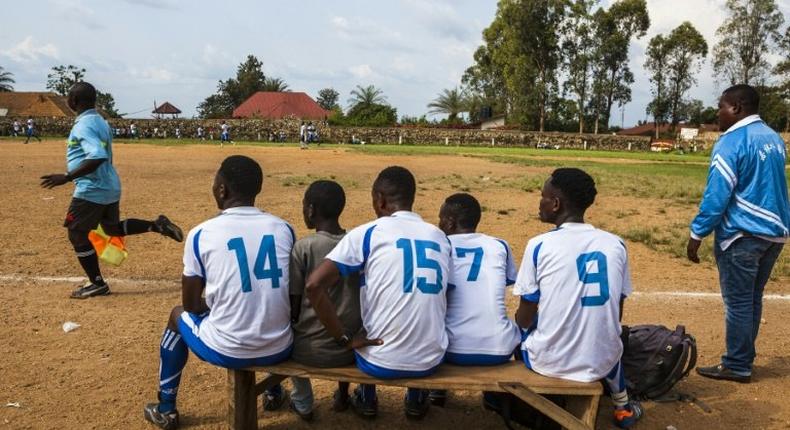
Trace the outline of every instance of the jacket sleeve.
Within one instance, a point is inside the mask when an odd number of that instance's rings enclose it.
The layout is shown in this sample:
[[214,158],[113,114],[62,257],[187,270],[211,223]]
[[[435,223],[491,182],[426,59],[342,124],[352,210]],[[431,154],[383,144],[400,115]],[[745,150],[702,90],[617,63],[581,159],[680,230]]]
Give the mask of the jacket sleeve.
[[695,239],[700,240],[708,235],[720,224],[738,185],[739,147],[738,142],[732,140],[733,135],[726,135],[721,138],[713,152],[705,190],[699,211],[691,224],[691,237]]

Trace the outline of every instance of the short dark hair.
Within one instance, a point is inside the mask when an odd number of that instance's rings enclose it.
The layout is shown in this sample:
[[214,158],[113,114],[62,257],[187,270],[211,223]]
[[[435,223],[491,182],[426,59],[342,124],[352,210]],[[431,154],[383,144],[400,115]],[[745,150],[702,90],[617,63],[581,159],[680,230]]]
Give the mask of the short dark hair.
[[262,170],[259,164],[251,158],[241,155],[228,156],[222,163],[218,173],[224,178],[232,192],[236,193],[247,198],[253,198],[259,194],[262,188],[263,176]]
[[592,205],[597,194],[595,183],[592,177],[581,169],[575,168],[558,168],[551,175],[550,184],[561,191],[566,200],[568,205],[573,209],[578,210],[583,212]]
[[747,113],[755,113],[759,111],[760,99],[760,95],[754,87],[746,84],[740,84],[729,87],[723,91],[722,95],[730,100],[741,104]]
[[316,213],[323,219],[329,220],[338,218],[342,212],[345,206],[346,198],[343,188],[336,182],[328,180],[319,180],[310,184],[305,192],[304,197],[305,203],[312,205]]
[[77,106],[86,107],[96,106],[97,92],[94,86],[87,82],[82,81],[74,84],[69,91],[73,96],[74,101]]
[[416,192],[416,180],[409,170],[400,166],[390,166],[380,172],[374,183],[374,189],[382,193],[388,200],[410,206],[413,204]]
[[449,214],[453,216],[460,227],[467,229],[476,229],[481,219],[481,207],[477,199],[473,196],[467,193],[458,193],[450,196],[444,201],[445,209]]

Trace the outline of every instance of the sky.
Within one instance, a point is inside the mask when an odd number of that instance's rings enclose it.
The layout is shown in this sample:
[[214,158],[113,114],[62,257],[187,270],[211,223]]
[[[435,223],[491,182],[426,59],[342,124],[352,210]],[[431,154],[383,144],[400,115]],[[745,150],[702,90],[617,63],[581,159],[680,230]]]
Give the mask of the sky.
[[[187,117],[195,115],[197,105],[216,90],[217,81],[235,76],[236,68],[251,53],[263,61],[265,75],[284,79],[292,91],[303,91],[315,98],[321,88],[332,87],[339,91],[341,104],[346,107],[350,92],[357,85],[376,85],[401,115],[418,116],[428,112],[427,104],[446,88],[458,86],[464,70],[472,64],[474,51],[482,42],[480,32],[492,22],[496,11],[496,0],[393,0],[387,1],[339,0],[300,0],[291,2],[252,0],[221,2],[205,0],[30,0],[15,7],[4,7],[0,38],[0,66],[14,74],[16,91],[44,91],[49,68],[65,63],[87,68],[86,80],[114,95],[118,111],[139,118],[149,117],[154,104],[168,101],[179,107]],[[668,32],[688,20],[705,36],[711,50],[716,41],[715,32],[726,16],[723,0],[647,0],[652,25],[646,36],[631,43],[631,67],[637,81],[632,85],[633,101],[612,114],[612,125],[631,125],[646,118],[645,108],[650,98],[648,77],[643,69],[645,48],[652,35]],[[698,75],[699,83],[688,95],[713,106],[721,89],[717,85],[708,59]],[[790,0],[776,0],[782,12],[790,18]],[[602,0],[602,7],[614,0]]]

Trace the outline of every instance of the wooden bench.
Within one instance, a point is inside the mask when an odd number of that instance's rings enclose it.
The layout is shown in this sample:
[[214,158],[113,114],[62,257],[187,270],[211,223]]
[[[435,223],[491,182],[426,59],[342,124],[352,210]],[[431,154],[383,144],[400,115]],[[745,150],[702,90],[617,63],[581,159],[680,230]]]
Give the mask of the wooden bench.
[[[415,379],[380,380],[363,373],[355,367],[329,368],[315,368],[288,361],[277,365],[236,370],[228,370],[228,394],[229,398],[228,425],[230,429],[239,430],[258,429],[257,397],[287,377],[296,376],[317,379],[415,388],[505,392],[512,393],[568,429],[594,429],[599,400],[603,390],[601,383],[582,383],[541,376],[525,368],[523,363],[515,361],[505,365],[489,367],[464,367],[445,364],[432,376]],[[564,395],[567,399],[566,409],[559,407],[541,395]],[[264,372],[268,375],[260,382],[256,383],[255,372]]]

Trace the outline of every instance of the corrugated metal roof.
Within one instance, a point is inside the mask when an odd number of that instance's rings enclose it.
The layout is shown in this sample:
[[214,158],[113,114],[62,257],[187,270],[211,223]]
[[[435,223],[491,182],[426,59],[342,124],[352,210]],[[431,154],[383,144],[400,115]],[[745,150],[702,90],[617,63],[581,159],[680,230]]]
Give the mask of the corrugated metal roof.
[[250,118],[255,117],[273,119],[279,119],[291,116],[302,119],[322,120],[328,117],[332,113],[322,108],[310,97],[306,93],[300,92],[257,92],[251,96],[233,111],[232,117],[237,118]]

